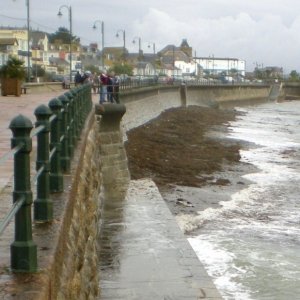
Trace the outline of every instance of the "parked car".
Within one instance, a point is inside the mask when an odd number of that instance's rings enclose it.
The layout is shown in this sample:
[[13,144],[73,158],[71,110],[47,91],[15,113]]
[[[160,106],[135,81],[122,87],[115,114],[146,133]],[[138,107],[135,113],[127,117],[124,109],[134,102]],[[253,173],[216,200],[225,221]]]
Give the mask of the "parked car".
[[56,82],[63,82],[65,77],[65,75],[55,74],[51,77],[51,81]]

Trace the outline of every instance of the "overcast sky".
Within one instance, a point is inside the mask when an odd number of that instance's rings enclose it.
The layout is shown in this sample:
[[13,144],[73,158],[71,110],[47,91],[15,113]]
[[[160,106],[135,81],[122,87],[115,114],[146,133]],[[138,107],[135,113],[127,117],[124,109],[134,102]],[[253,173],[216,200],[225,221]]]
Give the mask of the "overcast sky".
[[246,61],[247,70],[253,70],[256,64],[266,66],[276,66],[283,67],[285,74],[295,69],[300,73],[300,0],[156,0],[59,0],[0,0],[1,4],[0,15],[0,26],[13,25],[20,26],[26,25],[26,1],[30,2],[30,11],[31,27],[50,32],[54,32],[61,26],[69,29],[68,10],[62,9],[63,17],[58,19],[57,14],[60,5],[72,6],[73,24],[73,34],[80,37],[83,44],[88,44],[92,42],[101,42],[101,33],[100,28],[93,30],[92,26],[97,19],[105,23],[105,46],[123,46],[122,37],[116,38],[116,32],[120,29],[126,31],[126,47],[132,52],[138,52],[138,43],[133,44],[132,40],[136,37],[141,37],[143,52],[152,52],[147,46],[151,43],[155,43],[157,52],[169,43],[179,46],[184,37],[193,49],[194,54],[201,57],[209,56],[238,58]]

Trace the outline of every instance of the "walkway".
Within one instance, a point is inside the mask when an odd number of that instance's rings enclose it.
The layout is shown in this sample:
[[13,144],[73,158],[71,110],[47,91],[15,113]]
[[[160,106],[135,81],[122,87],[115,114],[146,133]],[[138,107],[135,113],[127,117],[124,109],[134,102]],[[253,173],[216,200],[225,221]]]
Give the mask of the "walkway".
[[104,208],[102,216],[100,247],[100,286],[101,294],[99,299],[108,300],[173,300],[222,299],[211,279],[207,274],[172,215],[154,183],[148,179],[131,181],[126,197],[105,197]]
[[[35,119],[34,111],[40,104],[48,104],[50,100],[66,92],[66,90],[60,90],[62,91],[57,91],[41,93],[37,94],[23,94],[19,97],[11,96],[0,96],[0,158],[11,149],[10,144],[12,136],[11,130],[8,128],[11,121],[16,115],[22,114],[31,119],[34,125]],[[4,186],[8,183],[13,173],[13,160],[11,159],[5,164],[0,166],[0,192]],[[93,95],[93,99],[95,102],[97,98],[98,99],[97,95]]]

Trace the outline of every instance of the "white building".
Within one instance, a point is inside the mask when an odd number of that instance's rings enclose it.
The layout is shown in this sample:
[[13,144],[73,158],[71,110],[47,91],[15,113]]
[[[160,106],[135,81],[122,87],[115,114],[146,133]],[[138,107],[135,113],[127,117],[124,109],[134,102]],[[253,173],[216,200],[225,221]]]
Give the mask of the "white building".
[[245,60],[241,60],[236,58],[220,58],[212,56],[213,57],[195,57],[194,59],[200,66],[203,70],[204,75],[218,75],[222,74],[227,76],[233,74],[241,76],[245,76],[246,68],[246,64]]

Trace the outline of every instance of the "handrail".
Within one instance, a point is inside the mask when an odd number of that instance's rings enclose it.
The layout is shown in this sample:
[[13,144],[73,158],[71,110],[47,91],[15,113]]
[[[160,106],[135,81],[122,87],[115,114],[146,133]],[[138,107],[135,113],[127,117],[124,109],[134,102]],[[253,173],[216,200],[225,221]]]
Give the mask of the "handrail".
[[1,221],[0,228],[0,235],[2,234],[5,229],[12,219],[16,214],[19,210],[22,205],[23,205],[25,201],[25,197],[21,197],[18,201],[15,202],[9,212],[4,219],[2,223]]
[[44,130],[45,126],[41,126],[43,125],[37,127],[32,131],[34,132],[31,132],[30,136],[31,138],[38,135],[38,134]]
[[[92,107],[91,89],[91,85],[84,85],[73,89],[56,98],[50,100],[48,106],[44,105],[38,106],[35,111],[36,121],[34,130],[31,120],[24,116],[20,115],[14,118],[9,125],[13,133],[12,144],[12,149],[2,157],[0,159],[0,164],[8,160],[9,158],[14,157],[14,180],[13,205],[0,225],[0,235],[11,221],[15,216],[15,240],[11,246],[11,268],[13,272],[36,272],[38,268],[37,259],[37,247],[32,238],[32,221],[45,222],[51,222],[53,219],[53,205],[50,195],[52,193],[63,192],[63,173],[69,172],[71,160],[73,156],[74,150],[87,116]],[[37,136],[37,146],[36,173],[31,179],[30,172],[30,153],[32,149],[32,138]],[[31,188],[32,182],[36,182],[36,198],[33,202]],[[31,218],[31,213],[32,203],[34,210],[34,219]]]
[[10,158],[11,158],[22,148],[23,144],[20,144],[18,145],[9,151],[0,158],[0,165],[4,163]]
[[192,85],[199,86],[234,86],[239,85],[260,86],[265,85],[270,83],[262,82],[251,82],[232,80],[234,81],[223,81],[219,79],[207,79],[203,78],[195,79],[188,79],[172,77],[157,77],[155,78],[150,76],[148,77],[134,78],[130,77],[120,80],[119,86],[119,90],[121,91],[146,87],[155,86],[179,86],[183,84],[190,86]]

